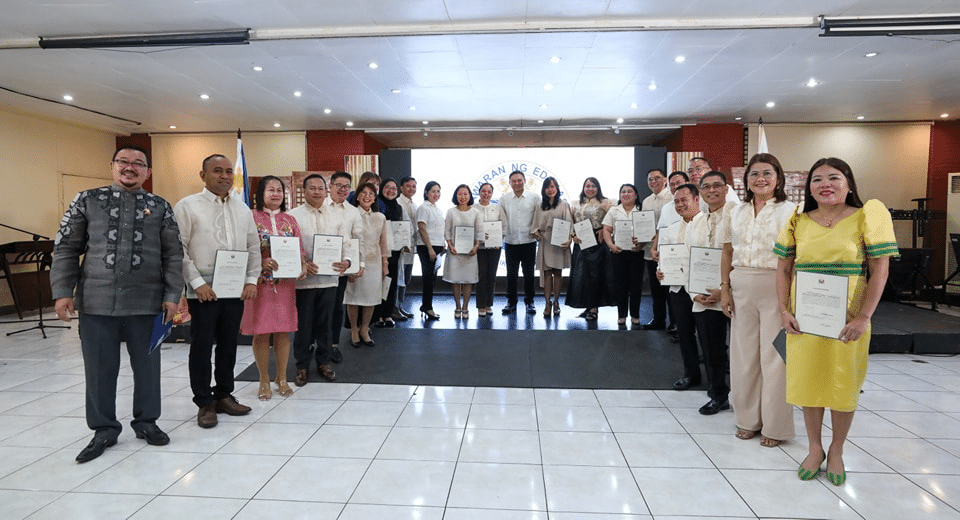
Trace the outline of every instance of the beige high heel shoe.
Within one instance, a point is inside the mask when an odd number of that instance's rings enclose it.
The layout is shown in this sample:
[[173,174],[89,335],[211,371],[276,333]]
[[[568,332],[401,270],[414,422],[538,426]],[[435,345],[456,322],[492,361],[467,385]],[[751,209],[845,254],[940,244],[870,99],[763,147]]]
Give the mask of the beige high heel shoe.
[[272,397],[272,391],[269,382],[265,382],[261,381],[259,384],[258,395],[258,399],[262,401],[270,400]]

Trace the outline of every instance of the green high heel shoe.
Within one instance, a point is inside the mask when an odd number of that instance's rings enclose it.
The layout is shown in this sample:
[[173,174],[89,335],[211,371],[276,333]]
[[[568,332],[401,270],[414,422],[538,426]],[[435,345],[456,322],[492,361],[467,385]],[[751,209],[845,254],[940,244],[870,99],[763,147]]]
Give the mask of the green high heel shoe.
[[821,471],[821,465],[825,462],[826,458],[825,452],[822,452],[822,457],[820,462],[816,470],[808,470],[800,466],[798,470],[798,476],[800,480],[807,481],[815,479]]

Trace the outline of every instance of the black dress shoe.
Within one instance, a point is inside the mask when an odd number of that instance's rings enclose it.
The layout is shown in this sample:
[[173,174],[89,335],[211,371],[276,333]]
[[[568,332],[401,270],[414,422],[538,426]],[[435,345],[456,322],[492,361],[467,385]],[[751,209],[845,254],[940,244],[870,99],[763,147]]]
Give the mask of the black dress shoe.
[[149,424],[135,431],[136,438],[141,439],[145,439],[148,444],[156,446],[163,446],[169,444],[169,436],[164,432],[155,424]]
[[720,411],[730,409],[730,405],[728,400],[718,401],[712,398],[709,402],[704,405],[699,409],[699,413],[703,415],[712,415],[716,414]]
[[117,443],[117,440],[112,438],[100,437],[95,436],[85,448],[83,448],[76,458],[77,463],[84,463],[94,459],[102,455],[107,448],[113,446]]
[[406,318],[413,318],[414,314],[405,310],[406,309],[398,308],[397,311],[398,311],[400,315],[404,316]]
[[665,322],[651,321],[638,327],[642,330],[664,330],[666,327]]
[[675,324],[670,324],[666,329],[668,333],[674,335],[678,334],[678,332],[677,328]]
[[516,305],[508,305],[502,309],[502,314],[506,315],[507,314],[511,314],[516,312]]
[[529,314],[536,314],[536,309],[533,304],[526,304],[526,313]]
[[334,363],[341,363],[343,359],[343,356],[339,348],[333,347],[331,350],[331,361]]
[[360,343],[368,347],[373,347],[376,345],[375,341],[371,338],[365,340],[361,338]]
[[676,390],[681,391],[686,390],[694,386],[699,386],[701,381],[684,376],[674,382],[673,387]]

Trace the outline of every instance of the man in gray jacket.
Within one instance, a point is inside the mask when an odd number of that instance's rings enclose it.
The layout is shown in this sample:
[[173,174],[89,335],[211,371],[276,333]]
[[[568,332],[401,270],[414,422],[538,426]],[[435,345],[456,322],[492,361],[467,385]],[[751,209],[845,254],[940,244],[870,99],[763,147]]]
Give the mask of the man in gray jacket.
[[172,320],[184,285],[181,265],[183,253],[173,210],[167,201],[141,188],[152,172],[146,152],[138,147],[122,146],[115,153],[110,167],[114,182],[109,186],[83,191],[76,196],[63,218],[55,242],[50,278],[58,319],[69,322],[75,311],[79,313],[79,330],[86,382],[86,421],[95,436],[75,459],[81,463],[94,459],[116,443],[122,427],[116,418],[116,389],[119,370],[121,341],[126,343],[134,378],[133,417],[131,424],[136,436],[153,445],[167,445],[170,439],[156,424],[160,411],[160,350],[151,350],[150,341],[154,320],[162,311],[164,321]]

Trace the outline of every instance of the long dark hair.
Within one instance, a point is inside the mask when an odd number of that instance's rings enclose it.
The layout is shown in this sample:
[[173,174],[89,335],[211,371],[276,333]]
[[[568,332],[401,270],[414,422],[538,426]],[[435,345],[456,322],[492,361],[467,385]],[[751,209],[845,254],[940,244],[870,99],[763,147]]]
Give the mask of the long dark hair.
[[[596,200],[601,202],[607,199],[602,193],[599,181],[594,177],[591,176],[586,178],[583,184],[584,188],[587,182],[591,182],[597,187],[597,191]],[[586,202],[586,196],[583,187],[579,196],[579,200],[581,204]]]
[[744,202],[750,202],[754,199],[754,194],[748,187],[748,177],[751,169],[757,163],[764,163],[769,164],[775,169],[777,178],[774,194],[775,202],[781,202],[787,199],[785,188],[785,175],[780,162],[774,155],[767,153],[759,153],[752,156],[744,172],[743,181],[746,192],[744,198]]
[[276,181],[280,183],[283,191],[283,198],[280,206],[280,210],[285,212],[287,210],[286,201],[286,187],[283,181],[279,178],[273,175],[269,175],[261,178],[258,184],[256,193],[255,208],[260,211],[264,211],[264,205],[263,201],[267,184],[271,181]]
[[622,206],[622,202],[619,198],[619,193],[624,187],[628,187],[632,189],[635,195],[635,202],[633,203],[636,205],[641,201],[637,200],[639,198],[638,191],[635,185],[630,183],[622,184],[618,190],[618,199],[617,204]]
[[811,181],[812,173],[820,167],[826,165],[834,168],[841,172],[847,179],[849,190],[845,200],[846,205],[856,208],[863,208],[863,203],[858,195],[855,181],[852,170],[846,162],[838,158],[823,158],[815,162],[808,174],[805,185],[805,200],[803,210],[804,214],[818,208],[818,204],[812,195],[811,188]]
[[[560,189],[557,180],[552,176],[545,178],[541,186],[541,210],[548,210],[556,208],[559,204],[560,200]],[[551,182],[556,189],[558,191],[552,200],[546,195],[546,188]]]

